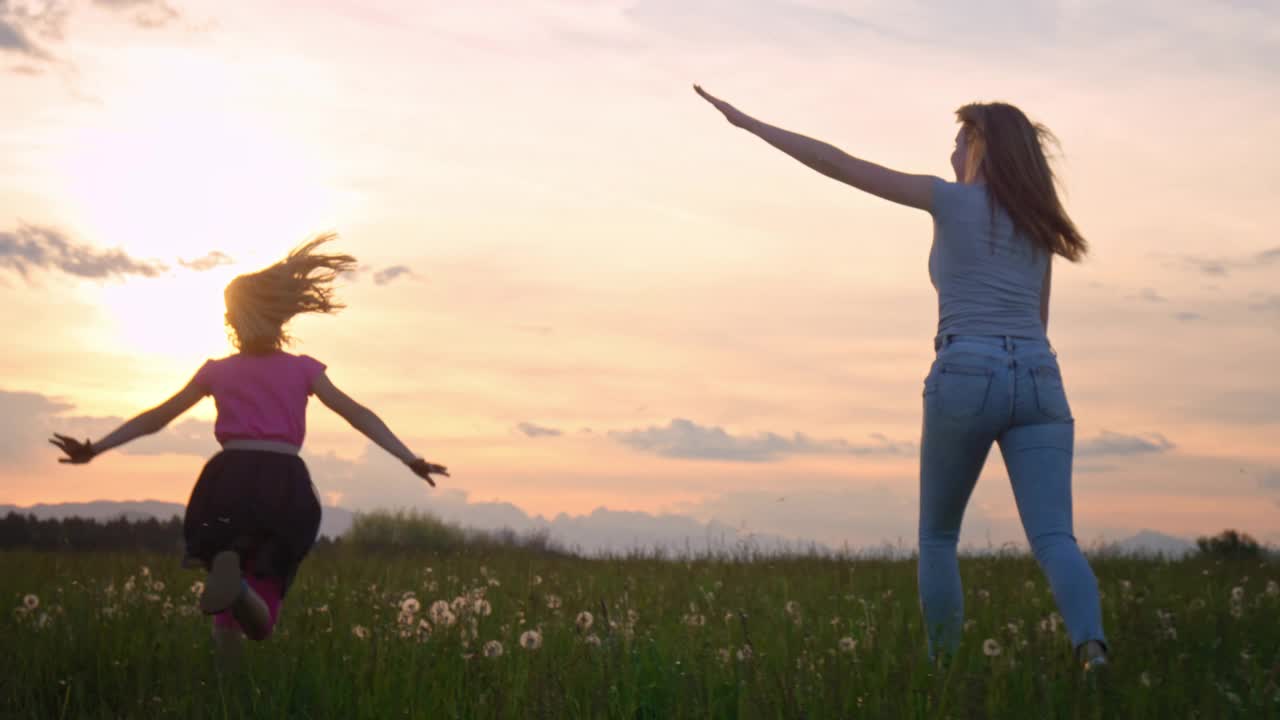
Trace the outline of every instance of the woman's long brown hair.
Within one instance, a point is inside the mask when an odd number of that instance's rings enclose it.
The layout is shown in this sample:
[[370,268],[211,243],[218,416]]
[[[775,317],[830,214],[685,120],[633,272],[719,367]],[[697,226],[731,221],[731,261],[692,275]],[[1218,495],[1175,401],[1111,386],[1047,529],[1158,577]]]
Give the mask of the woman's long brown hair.
[[317,236],[294,250],[282,261],[255,273],[238,276],[226,287],[224,295],[227,312],[226,319],[234,334],[233,341],[240,351],[252,354],[268,353],[282,348],[290,339],[283,327],[293,316],[304,313],[332,313],[344,307],[334,300],[332,284],[339,273],[355,270],[357,260],[348,254],[326,254],[315,252],[319,246],[336,238],[336,233]]
[[1074,262],[1081,260],[1088,251],[1088,244],[1065,211],[1058,197],[1054,172],[1049,164],[1044,148],[1047,143],[1059,144],[1055,135],[1043,124],[1031,122],[1020,109],[1005,103],[972,103],[959,108],[955,113],[965,133],[967,149],[965,182],[971,182],[981,173],[994,201],[1007,212],[1015,228],[1030,238],[1040,248]]

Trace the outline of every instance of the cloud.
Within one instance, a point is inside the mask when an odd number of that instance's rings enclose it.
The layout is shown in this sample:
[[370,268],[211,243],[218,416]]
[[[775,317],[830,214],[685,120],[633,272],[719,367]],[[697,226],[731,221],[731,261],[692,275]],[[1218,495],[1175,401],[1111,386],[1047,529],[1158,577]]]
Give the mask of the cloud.
[[194,260],[186,261],[179,259],[178,264],[186,268],[199,272],[206,271],[220,266],[232,264],[234,262],[232,258],[223,252],[214,250],[203,256]]
[[1280,264],[1280,247],[1276,247],[1258,252],[1231,258],[1206,258],[1194,256],[1186,256],[1182,258],[1183,262],[1193,268],[1207,275],[1224,276],[1235,270],[1248,270],[1267,267],[1276,264]]
[[1155,303],[1161,303],[1166,302],[1166,298],[1160,295],[1158,292],[1151,288],[1143,288],[1137,293],[1128,297],[1131,299],[1138,299]]
[[1126,456],[1167,452],[1177,446],[1158,433],[1149,433],[1145,436],[1127,435],[1104,430],[1097,437],[1079,442],[1076,447],[1076,454],[1083,457]]
[[71,275],[92,279],[138,275],[146,277],[156,277],[169,269],[162,264],[134,259],[120,249],[103,250],[72,242],[58,230],[41,226],[23,225],[14,231],[0,231],[0,267],[16,271],[25,278],[32,269],[56,269]]
[[528,422],[521,422],[516,426],[518,430],[530,438],[547,437],[557,437],[563,434],[561,430],[553,428],[544,427]]
[[1262,488],[1280,490],[1280,470],[1271,470],[1263,474],[1259,479],[1259,483]]
[[1249,308],[1254,311],[1259,312],[1269,312],[1280,313],[1280,295],[1272,295],[1250,303]]
[[[78,438],[99,439],[123,423],[125,418],[113,416],[90,416],[68,414],[76,406],[63,400],[31,392],[0,390],[0,463],[17,464],[54,461],[59,452],[46,442],[56,432]],[[206,457],[218,450],[211,423],[203,420],[187,419],[175,423],[158,433],[141,438],[111,451],[129,455],[153,455],[174,454]]]
[[412,277],[414,274],[408,266],[402,265],[395,265],[375,272],[373,276],[373,280],[376,285],[385,285],[402,276]]
[[1204,319],[1203,315],[1197,312],[1189,311],[1182,311],[1174,314],[1174,317],[1179,320],[1185,322],[1195,321]]
[[181,13],[165,0],[92,0],[95,5],[114,12],[131,13],[131,20],[136,26],[146,29],[154,29],[163,27],[179,19]]
[[651,426],[645,429],[608,432],[609,437],[636,450],[670,458],[724,460],[744,462],[767,462],[786,455],[816,454],[889,455],[906,455],[914,452],[914,444],[893,442],[881,434],[871,435],[874,443],[859,445],[843,440],[815,440],[801,433],[794,433],[790,438],[767,431],[751,436],[734,436],[719,427],[706,427],[689,420],[676,418],[665,427]]
[[29,39],[24,29],[8,18],[0,17],[0,50],[6,50],[40,60],[48,59],[48,54]]

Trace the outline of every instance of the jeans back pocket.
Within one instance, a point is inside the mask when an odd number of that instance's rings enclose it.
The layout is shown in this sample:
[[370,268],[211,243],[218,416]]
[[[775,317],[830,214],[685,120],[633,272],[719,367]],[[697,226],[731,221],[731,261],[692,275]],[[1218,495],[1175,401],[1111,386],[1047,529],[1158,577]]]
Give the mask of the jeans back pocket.
[[986,405],[993,374],[991,369],[983,367],[943,363],[939,369],[937,377],[937,408],[942,414],[958,418],[971,418],[982,414]]
[[1033,368],[1031,375],[1035,388],[1035,397],[1038,409],[1044,416],[1056,420],[1063,420],[1070,419],[1071,415],[1060,370],[1053,366],[1041,366]]

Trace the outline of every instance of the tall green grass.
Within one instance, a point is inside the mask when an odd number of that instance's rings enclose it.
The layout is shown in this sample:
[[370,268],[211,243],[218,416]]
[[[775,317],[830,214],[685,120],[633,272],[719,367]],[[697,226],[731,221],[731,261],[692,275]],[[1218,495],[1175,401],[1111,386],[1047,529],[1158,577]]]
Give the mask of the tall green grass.
[[[525,546],[462,542],[445,526],[411,539],[366,520],[362,529],[338,547],[312,556],[302,567],[272,639],[249,647],[240,673],[216,671],[207,620],[193,611],[198,572],[181,570],[172,556],[0,553],[0,602],[9,603],[0,622],[0,716],[18,718],[403,718],[1234,718],[1280,717],[1280,567],[1264,563],[1234,564],[1195,559],[1176,563],[1108,557],[1095,559],[1114,664],[1098,682],[1086,680],[1073,660],[1049,592],[1033,560],[1012,554],[962,560],[969,624],[960,654],[942,668],[925,657],[913,561],[804,556],[747,562],[728,557],[681,561],[642,557],[585,559]],[[995,657],[982,652],[988,638],[1001,646]]]

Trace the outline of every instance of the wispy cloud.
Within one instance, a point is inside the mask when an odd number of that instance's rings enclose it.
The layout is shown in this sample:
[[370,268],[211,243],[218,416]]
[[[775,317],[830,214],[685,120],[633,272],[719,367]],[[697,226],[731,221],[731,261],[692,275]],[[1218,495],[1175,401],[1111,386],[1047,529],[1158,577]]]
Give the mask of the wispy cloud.
[[1115,456],[1127,456],[1145,454],[1162,453],[1173,449],[1177,446],[1159,433],[1149,433],[1142,436],[1123,434],[1104,430],[1098,436],[1078,443],[1076,449],[1076,455],[1086,457]]
[[131,20],[136,26],[146,29],[153,29],[163,27],[181,18],[180,12],[165,0],[93,0],[94,5],[113,11],[124,13],[128,13]]
[[120,249],[100,249],[71,241],[61,231],[41,226],[23,225],[14,231],[0,231],[0,267],[16,271],[25,278],[33,270],[58,270],[71,275],[91,279],[101,279],[134,275],[146,277],[155,277],[167,271],[167,267],[161,263],[135,259]]
[[557,437],[563,434],[559,429],[541,426],[528,422],[521,422],[516,426],[519,431],[530,438],[547,437]]
[[1175,318],[1181,321],[1186,322],[1196,321],[1204,319],[1203,315],[1197,312],[1191,311],[1182,311],[1174,314]]
[[1136,293],[1129,296],[1129,299],[1136,299],[1154,303],[1163,303],[1168,300],[1152,288],[1143,288]]
[[178,264],[186,268],[199,272],[210,270],[219,266],[232,264],[233,260],[230,256],[220,251],[214,250],[199,258],[189,261],[179,259]]
[[407,265],[396,265],[376,271],[373,275],[373,280],[376,285],[385,285],[401,277],[410,277],[415,276],[413,272]]
[[1246,270],[1269,267],[1280,263],[1280,247],[1275,247],[1263,251],[1239,256],[1210,258],[1198,256],[1184,256],[1179,259],[1183,264],[1204,274],[1214,276],[1224,276],[1235,270]]
[[633,449],[671,458],[725,460],[745,462],[768,462],[787,455],[816,454],[888,455],[906,455],[914,452],[915,444],[894,442],[880,434],[873,434],[871,443],[855,444],[842,439],[830,440],[817,440],[800,433],[794,433],[789,437],[770,432],[763,432],[752,436],[732,435],[720,427],[701,426],[690,420],[676,418],[664,427],[653,426],[643,429],[608,432],[610,438]]

